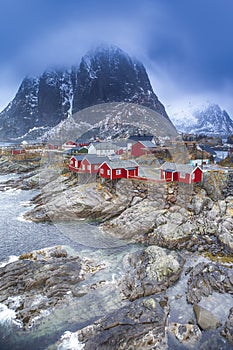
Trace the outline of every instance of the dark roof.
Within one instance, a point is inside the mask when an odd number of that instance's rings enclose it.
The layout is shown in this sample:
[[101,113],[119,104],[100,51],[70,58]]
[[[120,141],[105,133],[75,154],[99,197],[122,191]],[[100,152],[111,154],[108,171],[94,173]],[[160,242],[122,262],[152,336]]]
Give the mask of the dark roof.
[[87,159],[90,164],[102,164],[104,162],[109,160],[109,158],[108,157],[93,155],[95,154],[89,154],[85,155],[83,159]]
[[152,141],[154,137],[153,135],[132,135],[127,139],[134,141]]
[[87,144],[91,142],[91,141],[87,139],[83,139],[81,138],[79,139],[78,139],[74,142],[79,143],[83,144],[81,143],[87,143]]
[[198,145],[200,149],[212,155],[216,155],[216,153],[210,146],[206,145],[200,145],[202,144]]

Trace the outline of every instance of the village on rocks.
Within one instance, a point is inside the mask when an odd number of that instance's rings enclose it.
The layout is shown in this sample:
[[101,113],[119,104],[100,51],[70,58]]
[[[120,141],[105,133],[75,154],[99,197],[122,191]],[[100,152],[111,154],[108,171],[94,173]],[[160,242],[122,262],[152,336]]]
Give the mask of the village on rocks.
[[[10,188],[20,188],[26,190],[36,188],[41,191],[32,199],[33,207],[24,217],[35,222],[76,222],[85,221],[98,226],[104,234],[138,246],[136,251],[125,254],[122,262],[123,272],[114,282],[102,279],[101,274],[107,267],[105,261],[96,261],[69,254],[66,247],[46,247],[40,251],[24,252],[17,261],[0,268],[1,284],[1,303],[15,311],[18,320],[26,332],[36,323],[36,316],[41,316],[41,311],[48,307],[54,311],[82,299],[95,291],[108,290],[117,294],[118,303],[104,315],[91,320],[88,325],[81,327],[75,332],[66,332],[52,348],[63,349],[75,344],[72,349],[173,349],[200,349],[204,350],[220,348],[226,350],[233,348],[233,313],[232,304],[233,282],[232,264],[233,256],[233,173],[230,167],[218,163],[213,155],[193,141],[170,140],[160,144],[150,135],[137,135],[133,138],[119,142],[82,140],[68,141],[60,146],[52,144],[2,148],[0,163],[0,174],[17,173],[21,175],[0,185],[0,190],[4,191]],[[37,304],[33,301],[35,294],[41,294],[41,300]],[[12,302],[17,294],[21,296],[19,304]],[[216,307],[215,301],[217,294],[219,302]],[[229,150],[228,159],[232,158]]]

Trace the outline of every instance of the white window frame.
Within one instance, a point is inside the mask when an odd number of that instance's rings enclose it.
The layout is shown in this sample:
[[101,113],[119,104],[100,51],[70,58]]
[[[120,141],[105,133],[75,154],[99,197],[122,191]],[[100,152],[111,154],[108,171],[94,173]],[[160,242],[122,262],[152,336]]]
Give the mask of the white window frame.
[[100,170],[100,174],[104,174],[104,169],[102,167]]
[[89,165],[91,164],[87,165],[87,170],[89,170],[90,172],[91,168],[91,165]]
[[180,178],[185,179],[186,177],[186,173],[184,172],[180,172],[180,176],[179,174]]
[[111,176],[110,175],[110,169],[107,170],[107,175]]
[[116,171],[116,175],[121,175],[121,169],[117,169]]

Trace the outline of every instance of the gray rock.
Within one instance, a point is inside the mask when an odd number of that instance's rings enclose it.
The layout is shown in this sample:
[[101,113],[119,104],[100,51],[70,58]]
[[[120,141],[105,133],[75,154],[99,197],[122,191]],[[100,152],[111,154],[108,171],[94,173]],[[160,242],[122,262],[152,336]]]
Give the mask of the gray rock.
[[76,345],[75,349],[95,350],[99,349],[104,350],[134,349],[135,350],[153,350],[151,349],[163,350],[167,349],[167,343],[165,335],[165,325],[167,316],[166,301],[155,297],[151,297],[138,300],[133,302],[128,305],[113,312],[104,318],[97,321],[95,323],[80,330],[75,333],[64,334],[61,340],[56,346],[60,350],[67,348],[67,344],[70,344],[72,338]]
[[228,268],[216,263],[206,263],[202,262],[193,267],[190,272],[190,276],[187,283],[187,301],[193,304],[199,302],[203,296],[207,296],[211,295],[215,291],[221,293],[228,293],[233,294],[233,285],[232,270],[230,267]]
[[[64,246],[58,246],[27,253],[20,256],[19,260],[0,268],[0,277],[1,281],[0,292],[0,302],[9,308],[14,310],[18,321],[22,323],[22,326],[26,329],[32,326],[35,319],[41,317],[41,313],[46,312],[56,307],[64,305],[67,297],[71,298],[82,292],[82,287],[78,286],[80,282],[85,279],[86,274],[94,273],[103,268],[105,266],[90,260],[81,260],[78,256],[74,257],[70,256]],[[85,292],[88,292],[88,287],[86,287]]]
[[196,304],[193,307],[197,321],[197,322],[201,329],[206,330],[215,329],[222,325],[221,324],[216,316],[211,312],[200,306]]
[[174,323],[170,323],[168,327],[168,331],[175,335],[175,336],[179,342],[186,346],[193,347],[197,341],[201,338],[202,334],[201,330],[200,329],[197,325],[187,324]]
[[233,308],[231,308],[229,314],[227,321],[225,323],[223,331],[220,333],[225,337],[232,343],[233,343]]
[[184,260],[180,254],[166,250],[157,246],[151,246],[143,250],[127,256],[127,271],[120,284],[121,289],[124,297],[130,300],[134,300],[143,296],[148,296],[165,290],[178,279],[182,270],[184,264]]

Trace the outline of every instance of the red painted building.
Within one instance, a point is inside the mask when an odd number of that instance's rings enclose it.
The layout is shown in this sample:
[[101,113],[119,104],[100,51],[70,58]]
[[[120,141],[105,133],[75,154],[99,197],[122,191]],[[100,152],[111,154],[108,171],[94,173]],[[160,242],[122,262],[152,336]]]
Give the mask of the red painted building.
[[99,170],[99,175],[104,178],[114,180],[114,179],[127,178],[127,179],[137,177],[138,175],[138,165],[135,161],[131,160],[126,160],[124,161],[106,161],[100,165]]
[[69,166],[69,170],[77,172],[81,169],[81,163],[85,155],[80,155],[78,156],[72,156],[70,160]]
[[12,155],[14,155],[25,154],[26,152],[26,150],[21,148],[16,148],[12,150]]
[[89,173],[93,174],[97,174],[99,170],[99,167],[103,162],[108,161],[108,157],[104,157],[93,155],[86,155],[81,162],[80,167],[80,171]]
[[69,141],[65,142],[62,146],[63,149],[70,149],[77,146],[77,144],[73,141]]
[[199,182],[201,182],[203,178],[203,172],[201,168],[197,167],[193,167],[192,165],[187,164],[179,164],[166,162],[161,166],[160,171],[161,179],[165,180],[167,182],[176,181],[188,184]]
[[138,141],[132,145],[131,151],[131,155],[134,157],[139,157],[148,154],[152,153],[156,146],[150,141]]

